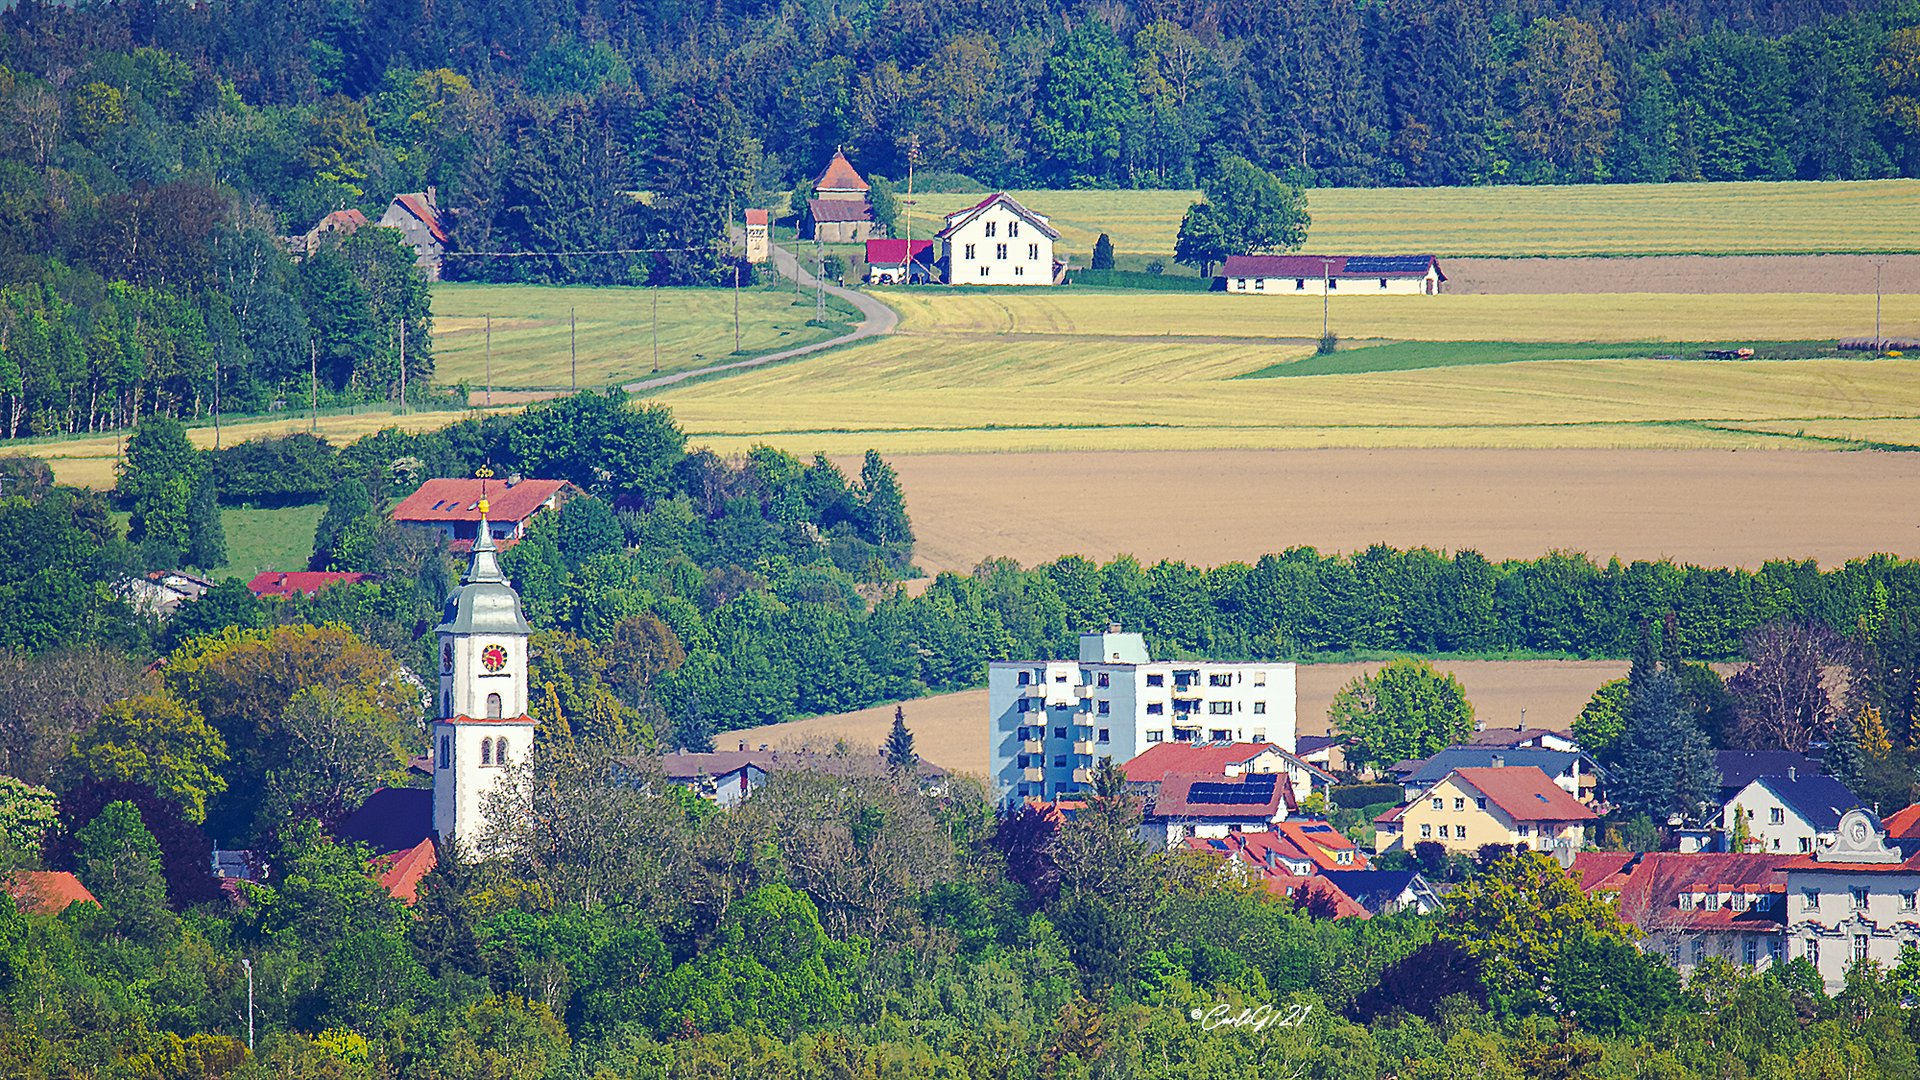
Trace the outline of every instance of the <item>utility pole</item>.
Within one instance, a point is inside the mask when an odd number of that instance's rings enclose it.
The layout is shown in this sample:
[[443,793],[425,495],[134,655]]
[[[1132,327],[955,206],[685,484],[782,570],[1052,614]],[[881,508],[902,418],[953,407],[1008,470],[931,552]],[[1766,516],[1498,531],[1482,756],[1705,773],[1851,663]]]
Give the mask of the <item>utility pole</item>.
[[405,416],[407,408],[407,371],[406,348],[406,320],[403,316],[400,322],[399,333],[400,385],[400,414]]
[[914,180],[915,168],[919,154],[918,135],[915,133],[910,136],[908,152],[909,174],[907,199],[906,232],[905,238],[908,242],[908,277],[911,278],[912,252],[912,221],[914,200]]
[[570,338],[570,388],[577,391],[577,343],[575,309],[570,307],[569,316]]
[[1876,260],[1876,302],[1875,325],[1875,350],[1876,358],[1884,356],[1885,351],[1882,330],[1882,273],[1884,265],[1884,260]]
[[220,404],[219,400],[220,382],[217,354],[213,360],[213,376],[212,399],[215,437],[214,448],[217,452],[220,448]]
[[741,353],[740,302],[740,267],[736,262],[733,273],[733,306],[735,354]]
[[248,992],[247,1021],[248,1035],[247,1042],[250,1055],[254,1048],[254,984],[251,960],[243,958],[241,962],[246,972],[248,985]]
[[310,433],[317,433],[317,338],[311,338],[310,343],[310,391],[311,395],[310,418]]
[[485,315],[485,367],[486,389],[486,404],[490,408],[492,404],[491,369],[491,317],[490,312]]
[[1329,331],[1330,277],[1330,260],[1323,257],[1323,325],[1322,342],[1324,343]]
[[658,314],[659,310],[658,295],[658,284],[649,286],[652,294],[652,334],[653,372],[657,374],[660,369],[659,361]]
[[816,309],[815,322],[824,324],[824,258],[821,242],[816,237],[815,246],[816,268]]

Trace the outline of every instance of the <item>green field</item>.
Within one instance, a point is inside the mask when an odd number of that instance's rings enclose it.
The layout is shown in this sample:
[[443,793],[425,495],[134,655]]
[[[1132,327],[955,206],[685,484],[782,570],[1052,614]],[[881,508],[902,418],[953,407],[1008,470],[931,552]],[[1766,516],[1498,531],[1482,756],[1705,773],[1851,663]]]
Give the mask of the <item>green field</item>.
[[[495,389],[567,389],[575,378],[569,353],[569,317],[571,312],[579,387],[598,387],[647,376],[654,366],[654,300],[658,300],[659,369],[667,373],[729,360],[734,354],[734,290],[722,289],[537,286],[439,283],[433,291],[435,380],[444,384],[468,383],[474,390],[474,402],[483,403],[488,374],[487,316],[491,314],[491,373]],[[815,313],[812,292],[797,295],[790,284],[746,287],[739,292],[741,354],[756,355],[828,339],[843,330],[807,325]],[[844,321],[855,317],[851,309],[830,298],[830,318]]]
[[[1341,253],[1434,253],[1446,256],[1713,254],[1803,254],[1920,251],[1920,179],[1835,182],[1777,182],[1443,188],[1316,189],[1308,193],[1313,222],[1305,249]],[[1169,259],[1181,217],[1199,194],[1190,190],[1012,191],[1024,205],[1049,217],[1062,234],[1066,251],[1085,262],[1100,231],[1110,234],[1123,266],[1134,266],[1150,255]],[[915,210],[925,216],[915,235],[930,235],[942,214],[976,203],[980,195],[921,194]]]
[[322,505],[273,509],[224,508],[221,518],[228,549],[228,564],[213,575],[221,578],[232,576],[246,581],[265,570],[304,570],[313,547],[314,531],[324,510]]
[[[1816,349],[1839,298],[1828,296],[1475,296],[1349,300],[1368,336],[1405,342],[1314,357],[1319,314],[1255,298],[1033,291],[1010,294],[909,293],[897,299],[906,319],[899,335],[835,353],[659,394],[697,442],[735,452],[762,441],[796,451],[971,452],[1046,450],[1334,447],[1681,447],[1893,445],[1920,434],[1920,363],[1907,359],[1663,360],[1650,357],[1684,351],[1647,333],[1655,329],[1676,342],[1720,342],[1732,326],[1754,327],[1785,356]],[[1464,326],[1521,335],[1478,342],[1459,333]],[[1845,424],[1868,421],[1880,437],[1849,439]],[[1920,297],[1900,297],[1901,318],[1920,320]]]
[[1704,342],[1677,344],[1672,342],[1578,343],[1462,341],[1420,341],[1414,340],[1342,349],[1336,352],[1280,362],[1237,377],[1245,379],[1403,371],[1440,367],[1529,361],[1634,358],[1704,359],[1705,350],[1732,350],[1742,347],[1754,347],[1756,360],[1799,359],[1840,356],[1831,342]]

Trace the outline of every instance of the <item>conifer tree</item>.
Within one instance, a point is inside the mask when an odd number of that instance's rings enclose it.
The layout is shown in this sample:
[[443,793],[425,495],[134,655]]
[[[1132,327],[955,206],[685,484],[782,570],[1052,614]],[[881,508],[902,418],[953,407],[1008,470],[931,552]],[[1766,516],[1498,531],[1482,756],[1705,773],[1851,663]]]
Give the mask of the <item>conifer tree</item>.
[[896,706],[891,732],[885,744],[885,754],[889,764],[894,770],[905,771],[910,770],[918,764],[918,757],[913,748],[914,742],[913,735],[905,725],[903,707]]
[[1613,801],[1628,814],[1645,813],[1656,821],[1701,819],[1702,809],[1715,801],[1719,779],[1711,745],[1683,704],[1672,674],[1657,671],[1646,679],[1643,690],[1633,699],[1624,746],[1610,786]]

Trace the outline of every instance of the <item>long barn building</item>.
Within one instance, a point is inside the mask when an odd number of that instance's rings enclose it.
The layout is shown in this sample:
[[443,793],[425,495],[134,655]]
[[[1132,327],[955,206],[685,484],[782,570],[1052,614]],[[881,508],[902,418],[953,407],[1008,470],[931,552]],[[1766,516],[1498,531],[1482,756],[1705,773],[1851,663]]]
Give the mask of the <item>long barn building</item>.
[[1229,256],[1223,270],[1226,292],[1259,295],[1349,295],[1353,294],[1436,295],[1447,279],[1433,255],[1393,256],[1331,256],[1292,254]]

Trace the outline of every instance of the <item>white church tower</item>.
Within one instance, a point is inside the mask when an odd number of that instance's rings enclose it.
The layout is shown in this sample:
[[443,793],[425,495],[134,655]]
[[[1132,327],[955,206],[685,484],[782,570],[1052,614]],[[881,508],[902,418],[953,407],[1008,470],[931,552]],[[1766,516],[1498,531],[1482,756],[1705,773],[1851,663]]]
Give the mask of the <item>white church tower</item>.
[[[464,580],[447,598],[442,622],[436,629],[441,654],[437,717],[433,725],[434,777],[433,826],[442,843],[455,842],[472,852],[488,833],[484,801],[512,764],[522,761],[531,750],[536,722],[528,715],[528,642],[531,629],[523,615],[520,600],[499,567],[494,539],[486,518],[488,506],[484,491],[478,505],[480,521]],[[491,470],[481,469],[483,481]]]

